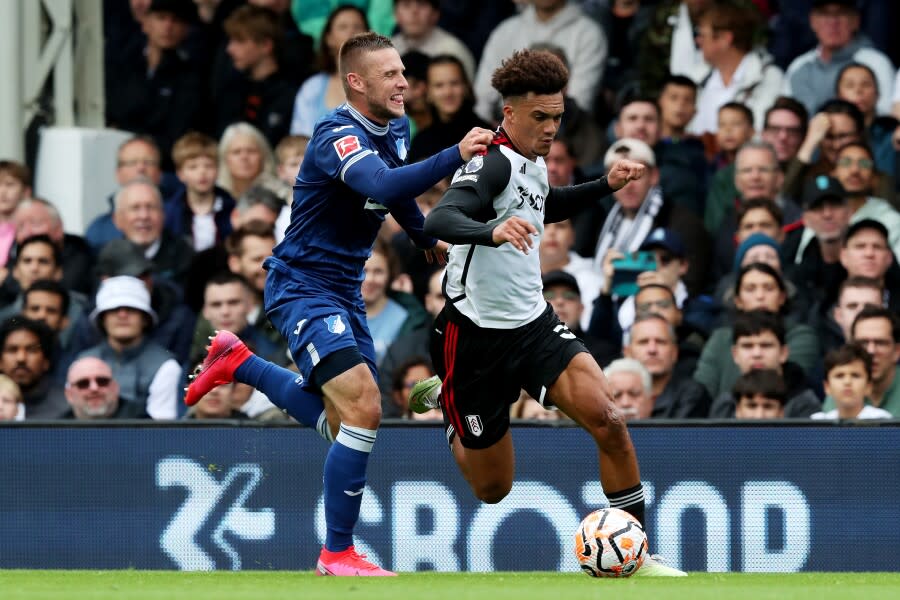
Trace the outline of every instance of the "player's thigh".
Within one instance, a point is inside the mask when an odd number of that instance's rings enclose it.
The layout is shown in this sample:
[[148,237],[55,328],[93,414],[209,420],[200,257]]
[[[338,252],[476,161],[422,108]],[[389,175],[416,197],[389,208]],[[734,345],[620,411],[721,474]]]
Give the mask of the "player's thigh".
[[463,447],[481,450],[491,447],[501,439],[509,429],[509,405],[517,399],[521,385],[516,378],[515,346],[511,342],[508,333],[482,329],[472,325],[449,320],[443,312],[435,322],[432,338],[432,356],[436,369],[442,380],[441,405],[447,430],[448,442],[452,443],[454,436],[458,436]]
[[616,410],[613,403],[609,385],[599,366],[590,354],[583,352],[575,355],[550,387],[548,393],[551,402],[571,418],[589,431],[594,432],[605,427],[612,421],[616,421],[614,414]]

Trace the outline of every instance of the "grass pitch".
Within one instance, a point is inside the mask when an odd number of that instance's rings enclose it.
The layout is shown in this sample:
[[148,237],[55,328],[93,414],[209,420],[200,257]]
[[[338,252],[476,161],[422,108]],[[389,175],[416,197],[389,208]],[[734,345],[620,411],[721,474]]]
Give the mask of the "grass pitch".
[[592,579],[582,574],[538,573],[423,573],[403,574],[396,578],[321,578],[307,572],[244,572],[186,573],[165,571],[20,571],[0,571],[0,597],[4,600],[70,599],[163,600],[237,600],[317,599],[458,600],[469,599],[514,600],[580,598],[629,598],[686,600],[723,599],[732,600],[806,598],[817,600],[834,600],[900,598],[900,573],[714,574],[692,574],[686,578],[657,578],[635,577],[624,580]]

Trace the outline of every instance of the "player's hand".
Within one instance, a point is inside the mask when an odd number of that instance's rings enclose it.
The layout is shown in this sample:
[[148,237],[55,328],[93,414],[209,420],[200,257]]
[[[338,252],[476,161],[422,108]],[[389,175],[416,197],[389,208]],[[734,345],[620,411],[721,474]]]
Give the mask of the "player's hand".
[[443,241],[438,240],[438,242],[432,248],[425,250],[425,254],[428,264],[435,264],[443,265],[447,263],[447,256],[449,249],[449,244]]
[[535,226],[521,217],[513,216],[495,227],[492,233],[492,241],[498,246],[506,242],[512,244],[515,248],[528,255],[529,250],[533,245],[533,241],[530,235],[536,235],[538,232]]
[[618,190],[625,186],[628,182],[642,178],[646,172],[646,165],[635,161],[624,159],[619,159],[613,163],[607,175],[607,182],[613,190]]
[[461,141],[458,146],[459,152],[463,161],[468,162],[471,158],[477,154],[485,152],[493,137],[494,133],[489,130],[478,127],[473,127]]

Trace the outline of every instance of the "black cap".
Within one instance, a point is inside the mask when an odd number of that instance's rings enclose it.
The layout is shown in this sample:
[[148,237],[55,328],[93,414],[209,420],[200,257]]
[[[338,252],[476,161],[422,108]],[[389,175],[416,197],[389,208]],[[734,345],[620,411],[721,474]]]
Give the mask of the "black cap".
[[801,203],[802,208],[807,209],[814,208],[819,205],[825,200],[829,199],[836,200],[840,203],[846,202],[846,193],[840,182],[834,178],[824,175],[819,175],[805,182]]
[[825,6],[834,4],[839,6],[849,8],[858,11],[857,0],[813,0],[812,5],[813,9],[821,8]]
[[686,254],[682,240],[678,233],[671,229],[655,228],[648,236],[640,246],[640,250],[651,250],[655,248],[665,249],[673,255],[680,258],[684,258]]
[[152,0],[147,12],[165,12],[173,14],[175,17],[186,23],[191,24],[197,20],[197,11],[195,3],[191,0]]
[[559,285],[564,286],[572,290],[581,295],[579,286],[575,277],[569,273],[561,270],[555,270],[547,273],[542,276],[543,287],[545,288]]
[[845,233],[844,238],[845,243],[861,230],[866,229],[870,229],[878,231],[884,238],[887,243],[889,240],[889,233],[887,227],[879,221],[869,218],[865,218],[849,225]]
[[149,273],[153,270],[153,264],[139,247],[127,239],[117,239],[109,242],[103,247],[98,256],[97,266],[98,274],[103,277],[128,276],[139,277]]

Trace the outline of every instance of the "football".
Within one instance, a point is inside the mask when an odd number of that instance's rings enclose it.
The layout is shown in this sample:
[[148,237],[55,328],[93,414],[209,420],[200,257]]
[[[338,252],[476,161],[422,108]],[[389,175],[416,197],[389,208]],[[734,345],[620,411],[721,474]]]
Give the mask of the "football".
[[639,570],[648,552],[648,542],[643,527],[634,517],[622,510],[614,508],[605,508],[594,511],[583,519],[575,535],[575,553],[581,569],[591,577],[629,577]]

